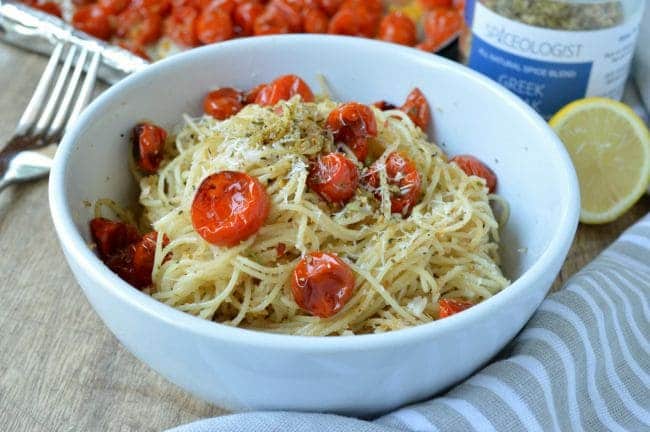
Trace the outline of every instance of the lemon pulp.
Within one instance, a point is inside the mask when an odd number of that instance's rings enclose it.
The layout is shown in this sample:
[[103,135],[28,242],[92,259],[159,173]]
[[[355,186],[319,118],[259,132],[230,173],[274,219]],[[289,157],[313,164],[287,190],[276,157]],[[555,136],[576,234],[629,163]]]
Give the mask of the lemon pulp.
[[569,104],[561,110],[551,119],[550,123],[565,145],[572,159],[578,175],[582,202],[581,207],[581,221],[585,223],[607,223],[617,218],[631,207],[641,196],[647,188],[650,177],[650,136],[647,128],[641,119],[625,104],[607,98],[587,98]]

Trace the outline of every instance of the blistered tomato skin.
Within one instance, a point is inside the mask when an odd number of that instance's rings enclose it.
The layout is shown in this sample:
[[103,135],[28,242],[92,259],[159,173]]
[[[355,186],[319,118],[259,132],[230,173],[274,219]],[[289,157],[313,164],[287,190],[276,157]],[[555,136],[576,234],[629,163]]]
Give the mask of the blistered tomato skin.
[[462,16],[458,11],[452,8],[438,8],[427,13],[424,18],[424,27],[426,39],[432,42],[432,44],[439,45],[443,44],[459,32],[462,26]]
[[162,128],[150,123],[141,123],[134,127],[132,135],[132,140],[134,157],[140,169],[147,174],[151,174],[156,173],[162,160],[165,142],[168,133]]
[[60,18],[62,17],[62,13],[61,8],[58,3],[52,1],[30,0],[25,0],[24,3],[29,6],[33,8],[37,9],[41,11]]
[[359,180],[359,174],[358,169],[352,161],[342,154],[338,153],[331,153],[317,159],[310,164],[310,169],[307,181],[307,185],[327,202],[337,204],[344,204],[350,201],[355,195]]
[[236,114],[243,108],[244,96],[242,93],[235,89],[226,87],[215,90],[206,95],[203,106],[205,113],[218,120],[224,120]]
[[209,44],[224,41],[234,37],[234,30],[232,21],[230,15],[220,8],[205,8],[197,18],[195,26],[196,36],[200,43],[205,44]]
[[95,218],[90,221],[90,229],[91,235],[97,247],[100,257],[105,258],[115,253],[119,250],[139,240],[140,236],[137,230],[134,226],[120,222],[115,222],[105,218]]
[[310,8],[304,13],[303,20],[303,25],[305,33],[327,33],[329,21],[328,16],[319,8],[313,7],[315,8]]
[[128,7],[130,2],[127,0],[98,0],[97,4],[105,10],[109,14],[114,15],[118,14],[124,10]]
[[295,75],[289,74],[280,77],[260,89],[256,96],[255,103],[264,106],[272,106],[282,100],[287,100],[296,95],[300,95],[303,102],[314,102],[314,96],[309,86],[299,77]]
[[416,45],[415,47],[420,50],[431,53],[433,53],[437,51],[440,45],[441,44],[437,42],[432,40],[426,39]]
[[174,7],[170,16],[167,17],[164,23],[164,33],[177,43],[188,47],[192,47],[199,44],[199,40],[196,33],[196,23],[199,13],[196,8],[189,6],[182,6],[178,7]]
[[[103,218],[95,218],[90,221],[90,227],[91,235],[97,246],[99,256],[106,265],[121,278],[138,289],[146,288],[152,284],[151,276],[153,269],[158,232],[153,231],[141,237],[135,226],[121,222],[116,222]],[[166,235],[163,239],[163,247],[170,243]]]
[[331,19],[328,26],[328,33],[342,35],[356,36],[372,38],[376,35],[378,27],[378,17],[371,13],[365,8],[360,8],[342,7]]
[[253,33],[258,36],[263,35],[282,34],[291,33],[291,24],[281,9],[277,7],[267,6],[263,13],[256,17],[253,28]]
[[197,191],[191,207],[191,218],[194,229],[204,240],[216,246],[227,247],[235,246],[255,234],[262,227],[270,211],[270,201],[264,186],[255,178],[243,172],[229,171],[222,171],[211,175],[204,179]]
[[424,131],[428,128],[431,115],[428,103],[423,93],[418,88],[414,88],[407,97],[405,103],[399,108],[408,115],[414,123]]
[[439,300],[439,319],[445,318],[460,312],[474,306],[472,302],[460,299],[445,298]]
[[254,1],[253,1],[240,4],[236,7],[233,18],[235,26],[238,26],[241,36],[249,36],[254,34],[254,28],[256,19],[263,13],[265,9],[263,5]]
[[251,104],[255,103],[260,92],[265,88],[267,84],[260,84],[246,92],[244,96],[244,100],[245,104]]
[[131,7],[142,10],[162,16],[167,15],[171,11],[172,7],[172,0],[131,0]]
[[[409,215],[413,208],[419,201],[421,189],[421,178],[413,161],[401,152],[393,152],[386,157],[385,167],[388,184],[397,187],[399,191],[391,194],[391,212],[399,214],[405,217]],[[377,189],[380,185],[379,169],[382,169],[378,160],[369,170],[367,174],[364,178],[366,184],[375,191],[375,195],[377,199],[381,199],[381,194]]]
[[[105,264],[121,278],[136,288],[142,289],[152,285],[152,274],[155,256],[155,251],[158,233],[154,231],[146,234],[138,241],[127,246],[104,260]],[[163,239],[163,246],[168,243],[168,239]]]
[[431,10],[439,8],[451,8],[453,5],[453,0],[418,0],[419,5],[426,10]]
[[323,318],[329,318],[341,310],[353,295],[355,286],[355,276],[349,266],[336,255],[320,252],[313,252],[308,254],[297,264],[292,276],[291,287],[294,299],[299,307],[313,315]]
[[488,188],[489,193],[495,192],[497,185],[497,178],[495,173],[490,168],[475,157],[470,155],[460,155],[452,158],[449,162],[452,163],[456,163],[460,169],[470,176],[477,176],[484,179]]
[[417,40],[417,31],[416,26],[412,19],[400,12],[392,12],[383,18],[380,24],[378,38],[384,41],[391,42],[408,46],[412,46],[416,44]]
[[384,11],[384,5],[382,0],[345,0],[342,5],[340,9],[350,8],[358,11],[363,10],[377,19],[381,17],[381,16]]
[[368,106],[354,102],[350,102],[339,106],[329,114],[326,123],[328,129],[332,131],[335,141],[345,143],[353,152],[359,161],[363,162],[367,158],[368,152],[368,145],[367,138],[374,137],[378,134],[376,120],[373,112]]
[[292,33],[300,33],[303,29],[303,19],[301,15],[305,5],[302,0],[271,0],[267,6],[267,9],[276,9],[284,18],[288,25],[289,31]]
[[344,0],[318,0],[318,4],[328,16],[332,16],[338,11],[342,4],[343,4]]
[[129,46],[137,47],[143,49],[145,45],[155,42],[162,35],[162,20],[160,16],[143,8],[134,8],[130,7],[119,14],[116,20],[115,31],[117,36],[125,39],[125,43]]
[[78,7],[72,18],[72,23],[74,27],[84,32],[101,39],[106,40],[110,39],[113,31],[109,21],[108,14],[103,8],[98,5],[91,4],[86,6]]

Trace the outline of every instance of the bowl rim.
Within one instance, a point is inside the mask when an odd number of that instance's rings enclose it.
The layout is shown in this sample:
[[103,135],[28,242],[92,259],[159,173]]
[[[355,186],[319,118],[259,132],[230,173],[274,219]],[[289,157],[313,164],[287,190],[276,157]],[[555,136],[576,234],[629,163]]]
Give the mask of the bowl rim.
[[[72,128],[63,137],[55,157],[49,181],[49,198],[52,221],[67,258],[76,262],[92,282],[135,309],[173,326],[207,338],[214,338],[241,345],[309,352],[359,351],[401,346],[436,337],[441,334],[457,331],[507,305],[544,275],[547,270],[559,256],[563,259],[573,240],[579,217],[579,189],[577,177],[569,155],[562,143],[545,121],[530,107],[513,94],[488,78],[453,61],[415,49],[378,41],[352,37],[325,35],[283,35],[239,39],[194,49],[169,57],[125,78],[105,91],[86,108]],[[566,191],[568,203],[547,247],[530,268],[504,290],[464,312],[445,319],[385,333],[348,336],[305,336],[270,333],[231,326],[203,319],[173,308],[134,288],[108,269],[90,248],[74,224],[71,211],[67,204],[65,174],[70,156],[80,135],[97,112],[118,95],[130,87],[146,81],[148,77],[166,69],[172,69],[179,64],[203,57],[218,57],[220,51],[258,46],[277,47],[284,44],[342,44],[365,50],[382,51],[387,55],[398,55],[403,58],[411,58],[413,62],[429,64],[447,69],[485,86],[527,119],[556,152],[568,177]]]

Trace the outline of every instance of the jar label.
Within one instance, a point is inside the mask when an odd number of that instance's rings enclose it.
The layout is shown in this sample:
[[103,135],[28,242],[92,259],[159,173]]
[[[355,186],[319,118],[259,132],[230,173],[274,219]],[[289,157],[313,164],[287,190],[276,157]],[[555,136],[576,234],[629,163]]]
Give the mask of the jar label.
[[639,19],[629,20],[618,27],[592,31],[568,31],[540,28],[513,21],[495,13],[476,1],[472,25],[472,43],[468,64],[472,68],[492,78],[522,98],[547,119],[563,106],[572,101],[587,96],[600,96],[621,99],[629,71],[639,25]]

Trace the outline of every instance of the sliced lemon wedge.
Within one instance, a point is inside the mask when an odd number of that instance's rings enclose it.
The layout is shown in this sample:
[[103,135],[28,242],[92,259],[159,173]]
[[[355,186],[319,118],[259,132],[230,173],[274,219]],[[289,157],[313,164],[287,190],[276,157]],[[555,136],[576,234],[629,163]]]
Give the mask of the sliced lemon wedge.
[[570,103],[553,116],[550,123],[565,145],[572,159],[579,179],[581,196],[581,222],[589,224],[598,224],[610,222],[618,218],[637,202],[646,190],[650,179],[650,134],[647,127],[631,108],[620,102],[606,98],[590,97]]

